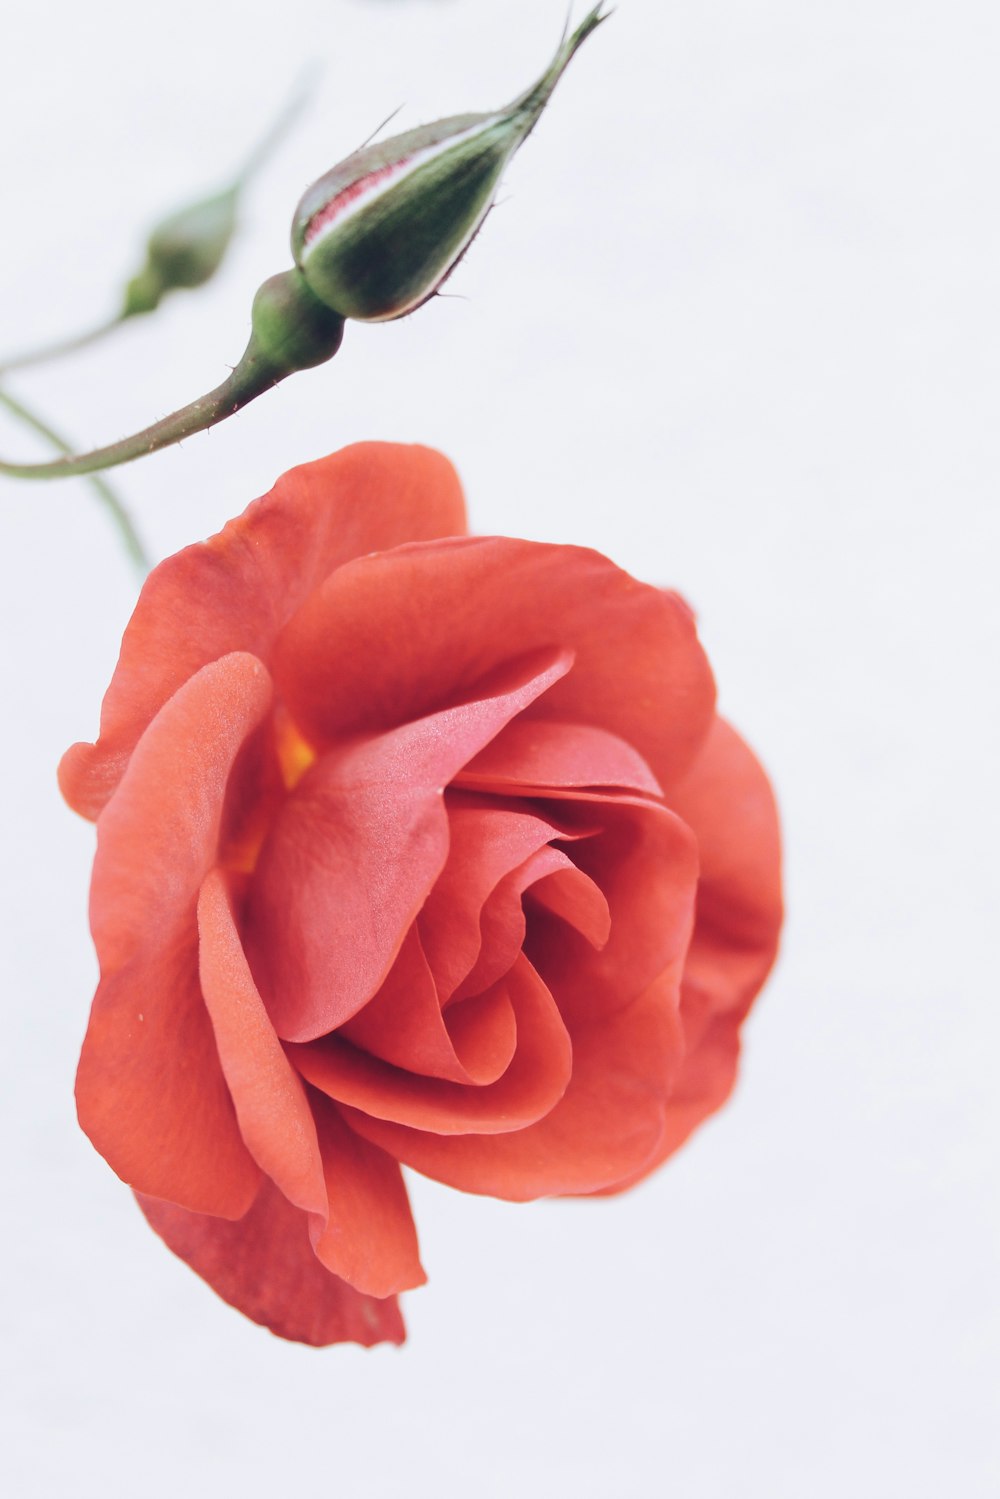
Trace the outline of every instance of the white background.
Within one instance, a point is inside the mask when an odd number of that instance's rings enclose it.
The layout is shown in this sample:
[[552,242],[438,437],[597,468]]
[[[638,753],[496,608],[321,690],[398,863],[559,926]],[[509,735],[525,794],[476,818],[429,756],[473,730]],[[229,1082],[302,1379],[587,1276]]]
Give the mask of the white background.
[[[364,436],[427,441],[448,451],[464,476],[474,529],[593,544],[645,579],[677,585],[697,607],[726,710],[759,749],[778,786],[786,829],[789,919],[782,963],[751,1022],[738,1096],[656,1179],[623,1200],[506,1206],[412,1183],[429,1286],[405,1299],[411,1341],[401,1350],[292,1347],[240,1318],[165,1250],[75,1125],[71,1082],[95,973],[84,913],[93,831],[60,805],[53,773],[63,747],[96,731],[98,706],[134,596],[134,577],[85,485],[0,485],[4,851],[0,862],[3,1158],[3,1456],[11,1495],[106,1499],[331,1493],[339,1498],[676,1495],[683,1499],[983,1499],[995,1493],[996,1212],[988,1189],[996,1130],[998,741],[987,647],[996,625],[1000,239],[996,5],[922,0],[627,0],[581,53],[510,175],[498,210],[441,301],[398,325],[350,329],[335,363],[292,380],[215,433],[120,473],[119,484],[158,556],[215,529],[290,466]],[[326,65],[312,110],[252,190],[242,236],[220,280],[91,354],[10,383],[88,445],[134,429],[215,384],[243,350],[252,289],[288,262],[287,227],[299,191],[404,102],[396,130],[459,109],[493,107],[522,88],[550,56],[564,19],[563,0],[283,0],[278,4],[60,2],[6,15],[0,60],[3,218],[0,353],[71,330],[110,309],[150,221],[224,177],[310,57]],[[41,455],[30,434],[3,420],[3,455]]]

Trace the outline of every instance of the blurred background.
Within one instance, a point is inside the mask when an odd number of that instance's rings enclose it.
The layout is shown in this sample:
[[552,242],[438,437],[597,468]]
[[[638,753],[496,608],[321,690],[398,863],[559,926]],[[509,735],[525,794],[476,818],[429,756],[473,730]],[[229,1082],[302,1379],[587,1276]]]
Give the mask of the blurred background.
[[[292,379],[219,429],[113,476],[157,558],[215,530],[289,467],[363,437],[437,444],[464,476],[474,530],[593,545],[644,579],[678,587],[697,609],[724,707],[773,773],[786,825],[788,920],[783,959],[749,1026],[738,1094],[656,1178],[622,1200],[506,1206],[410,1179],[429,1285],[404,1299],[411,1340],[402,1350],[292,1347],[240,1318],[165,1250],[74,1123],[72,1078],[96,972],[85,919],[93,831],[60,804],[53,772],[63,747],[92,736],[137,580],[85,484],[0,483],[4,830],[0,870],[4,1204],[1,1332],[12,1386],[0,1407],[8,1494],[105,1499],[327,1491],[352,1499],[526,1495],[922,1499],[996,1494],[996,1272],[997,804],[996,629],[1000,214],[997,203],[999,11],[983,2],[625,0],[582,51],[508,175],[501,203],[441,299],[397,325],[352,327],[334,363]],[[153,221],[225,180],[310,61],[323,66],[309,109],[248,191],[242,232],[218,280],[72,360],[10,378],[10,386],[86,447],[130,432],[217,384],[244,349],[254,288],[288,263],[287,228],[301,190],[402,106],[390,130],[507,101],[546,65],[565,21],[564,0],[286,0],[273,7],[180,0],[165,8],[55,2],[6,15],[0,73],[4,200],[0,357],[111,313]],[[0,411],[0,453],[41,458],[46,449]]]

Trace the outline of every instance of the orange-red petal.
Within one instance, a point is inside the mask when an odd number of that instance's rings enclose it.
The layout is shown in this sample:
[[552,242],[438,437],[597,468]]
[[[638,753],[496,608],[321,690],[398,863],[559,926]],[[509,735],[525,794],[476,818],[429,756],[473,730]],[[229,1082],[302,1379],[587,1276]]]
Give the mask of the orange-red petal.
[[325,1224],[312,1220],[311,1235],[315,1253],[325,1266],[359,1291],[381,1299],[425,1283],[426,1276],[420,1263],[416,1231],[398,1161],[348,1128],[334,1104],[314,1093],[313,1102],[321,1147],[329,1206]]
[[486,797],[450,789],[445,795],[449,835],[448,858],[417,917],[420,934],[442,1003],[446,1003],[474,967],[482,946],[481,920],[483,907],[502,879],[550,841],[582,835],[566,832],[557,819],[541,816],[535,807],[512,798]]
[[506,1069],[516,1046],[516,1021],[509,999],[501,989],[490,995],[487,1004],[455,1006],[445,1016],[420,939],[417,924],[412,925],[384,983],[371,1001],[339,1028],[338,1035],[383,1061],[411,1072],[462,1083],[481,1084],[494,1081]]
[[766,774],[747,745],[725,721],[717,718],[703,749],[687,776],[670,789],[670,804],[694,832],[698,844],[700,867],[695,926],[685,970],[685,986],[703,996],[705,1017],[731,1012],[742,1018],[765,978],[775,958],[782,917],[780,831],[773,792]]
[[557,872],[571,871],[583,880],[587,878],[574,868],[568,855],[556,847],[547,846],[534,851],[521,865],[501,880],[485,903],[481,915],[482,946],[477,962],[454,996],[455,1000],[463,1000],[486,991],[510,970],[522,948],[527,925],[523,901],[524,894],[537,882]]
[[102,973],[79,1063],[76,1092],[81,1125],[115,1171],[138,1190],[176,1202],[196,1211],[238,1218],[251,1202],[260,1173],[242,1139],[199,986],[195,906],[198,891],[213,862],[229,772],[241,746],[265,713],[271,696],[268,675],[253,656],[235,654],[202,669],[164,706],[139,743],[120,786],[100,818],[91,894],[91,922]]
[[659,797],[661,789],[650,768],[637,751],[616,734],[588,723],[543,722],[523,717],[512,722],[462,771],[458,781],[463,787],[512,794],[548,788],[617,788]]
[[465,510],[459,481],[449,461],[429,448],[363,442],[284,474],[270,492],[206,542],[196,544],[167,559],[148,577],[124,637],[119,662],[102,707],[100,737],[96,744],[74,744],[60,765],[60,783],[68,804],[83,815],[95,819],[118,783],[134,747],[149,721],[183,682],[209,662],[233,651],[249,651],[267,662],[274,639],[297,608],[333,570],[352,558],[407,542],[465,533]]
[[307,1081],[337,1101],[376,1116],[443,1134],[460,1134],[466,1131],[502,1132],[519,1130],[548,1113],[565,1092],[573,1066],[571,1042],[552,997],[528,962],[522,956],[502,982],[513,1007],[517,1024],[517,1046],[511,1063],[497,1081],[483,1086],[467,1086],[420,1076],[385,1064],[334,1036],[307,1045],[288,1047],[293,1062]]
[[577,1020],[599,1017],[634,1001],[661,973],[682,959],[690,939],[697,878],[697,849],[692,834],[680,818],[657,803],[630,796],[605,797],[573,791],[571,799],[548,804],[570,827],[576,818],[588,828],[600,820],[603,831],[572,845],[572,861],[600,889],[612,917],[607,941],[598,949],[583,934],[539,905],[533,907],[524,950],[551,989],[575,1036]]
[[214,870],[204,880],[198,899],[199,967],[202,991],[212,1024],[222,1069],[234,1104],[242,1137],[255,1160],[296,1207],[324,1216],[327,1210],[327,1193],[315,1122],[301,1079],[289,1063],[263,1005],[247,963],[235,921],[229,885],[222,871]]
[[562,1100],[540,1121],[512,1133],[444,1135],[411,1128],[352,1109],[344,1111],[353,1128],[421,1173],[463,1190],[511,1200],[528,1200],[546,1195],[596,1192],[641,1170],[655,1153],[663,1135],[667,1102],[683,1051],[678,1005],[678,977],[675,971],[663,976],[630,1006],[573,1029],[573,1076]]
[[697,834],[701,863],[694,930],[684,969],[681,1011],[685,1042],[685,1057],[668,1105],[664,1136],[658,1151],[645,1167],[615,1187],[621,1191],[644,1177],[684,1143],[695,1127],[724,1104],[735,1083],[740,1047],[739,1026],[774,962],[782,917],[779,826],[772,788],[752,752],[728,724],[717,718],[701,756],[684,781],[671,790],[671,801]]
[[341,568],[310,596],[283,632],[274,650],[273,669],[278,687],[307,738],[318,744],[332,744],[344,735],[393,725],[425,715],[462,696],[486,673],[511,657],[556,644],[575,652],[574,671],[526,711],[527,718],[589,724],[609,730],[635,748],[662,781],[684,773],[711,724],[715,687],[689,611],[672,596],[637,582],[601,555],[581,549],[500,538],[477,538],[430,542],[360,559]]
[[396,1298],[379,1299],[360,1292],[324,1267],[311,1248],[307,1215],[290,1204],[266,1177],[254,1202],[244,1217],[234,1223],[195,1213],[151,1197],[137,1197],[147,1219],[166,1244],[229,1304],[283,1338],[317,1346],[347,1341],[372,1346],[381,1342],[402,1343],[406,1334]]
[[262,850],[248,896],[245,938],[252,969],[278,1034],[285,1040],[308,1041],[330,1032],[355,1014],[379,989],[448,855],[448,823],[443,790],[458,769],[515,715],[568,671],[572,660],[565,652],[549,650],[511,664],[482,684],[473,699],[385,733],[358,738],[328,752],[306,773],[284,806]]

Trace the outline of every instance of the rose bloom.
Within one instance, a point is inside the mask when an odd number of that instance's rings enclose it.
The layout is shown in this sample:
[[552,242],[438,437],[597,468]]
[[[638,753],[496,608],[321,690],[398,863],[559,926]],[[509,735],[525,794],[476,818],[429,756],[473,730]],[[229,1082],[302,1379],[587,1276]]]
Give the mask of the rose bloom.
[[99,741],[70,748],[59,771],[66,800],[98,825],[90,914],[101,973],[76,1079],[80,1122],[164,1240],[229,1302],[279,1335],[309,1343],[403,1341],[397,1294],[424,1282],[401,1164],[462,1190],[513,1200],[619,1192],[654,1170],[731,1091],[742,1021],[774,958],[781,916],[777,820],[768,781],[748,748],[715,713],[713,680],[687,607],[676,595],[636,581],[595,551],[466,533],[460,484],[447,460],[424,448],[363,443],[291,472],[218,535],[163,562],[145,583],[103,705]]

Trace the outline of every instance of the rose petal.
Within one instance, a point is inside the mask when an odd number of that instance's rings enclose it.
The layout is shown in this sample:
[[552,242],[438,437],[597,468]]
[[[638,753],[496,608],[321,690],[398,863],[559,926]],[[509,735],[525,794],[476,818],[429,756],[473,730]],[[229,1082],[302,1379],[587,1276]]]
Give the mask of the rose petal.
[[596,816],[603,821],[603,832],[573,845],[573,862],[600,888],[612,916],[607,943],[598,950],[581,934],[536,906],[527,931],[524,950],[551,989],[574,1034],[577,1019],[599,1016],[634,1001],[663,971],[684,957],[690,939],[698,868],[696,842],[684,822],[657,803],[624,796],[609,798],[575,791],[574,800],[559,801],[556,808],[568,825],[580,818],[591,827]]
[[521,1201],[552,1194],[592,1193],[640,1170],[656,1151],[664,1131],[666,1103],[684,1048],[678,1011],[678,972],[664,975],[630,1006],[573,1029],[573,1075],[564,1097],[542,1120],[512,1133],[445,1135],[408,1127],[350,1108],[344,1111],[354,1129],[423,1174],[465,1191]]
[[374,998],[340,1028],[337,1035],[384,1061],[412,1072],[458,1082],[482,1084],[495,1081],[509,1065],[516,1045],[516,1021],[507,994],[497,990],[489,1005],[469,1013],[457,1027],[444,1017],[437,991],[415,924],[409,931],[390,972]]
[[611,1186],[591,1195],[614,1195],[627,1190],[646,1178],[683,1145],[696,1128],[723,1105],[731,1094],[736,1078],[740,1049],[739,1020],[730,1015],[716,1019],[702,1035],[693,1049],[685,1049],[683,1064],[667,1105],[664,1132],[657,1150],[643,1167]]
[[748,747],[728,724],[717,719],[699,759],[685,780],[671,790],[671,801],[698,836],[701,865],[694,930],[684,970],[681,1011],[685,1038],[685,1059],[668,1107],[666,1128],[660,1147],[647,1166],[618,1186],[622,1190],[649,1174],[686,1140],[697,1125],[724,1104],[734,1085],[739,1055],[739,1025],[774,962],[782,916],[780,876],[780,836],[773,794],[765,773]]
[[[728,1098],[735,1084],[740,1052],[739,1020],[731,1016],[721,1016],[703,1033],[695,1048],[686,1048],[682,1067],[668,1104],[664,1137],[654,1159],[657,1166],[676,1150],[702,1121],[717,1111]],[[655,1168],[651,1164],[642,1175]]]
[[448,789],[445,798],[449,831],[448,859],[417,917],[421,938],[442,1002],[446,1002],[473,968],[482,946],[481,915],[483,906],[500,881],[540,847],[568,835],[560,823],[511,798],[486,797]]
[[543,788],[618,788],[660,797],[661,789],[648,765],[633,747],[613,733],[586,723],[541,722],[523,717],[513,721],[463,769],[458,780],[462,786],[511,794],[525,786],[534,792]]
[[685,970],[685,986],[708,997],[709,1005],[705,1015],[731,1011],[742,1018],[769,971],[775,958],[782,917],[780,833],[773,793],[766,775],[747,745],[726,722],[718,718],[690,774],[671,788],[670,803],[694,832],[698,842],[700,867],[695,926]]
[[676,598],[634,580],[605,558],[583,549],[498,538],[475,538],[426,543],[360,559],[343,567],[312,594],[281,634],[272,663],[278,688],[306,736],[316,744],[332,744],[344,735],[398,724],[427,714],[462,695],[480,676],[508,658],[558,642],[576,653],[575,671],[527,711],[527,718],[585,723],[609,729],[636,749],[661,780],[681,774],[693,758],[713,719],[714,685],[689,612]]
[[110,797],[143,730],[165,701],[203,665],[235,650],[248,651],[267,661],[273,641],[293,613],[324,578],[348,559],[403,543],[465,532],[465,510],[457,475],[444,457],[428,448],[364,442],[286,473],[267,494],[210,540],[191,546],[163,562],[147,579],[123,641],[120,659],[102,707],[100,737],[96,745],[76,744],[63,756],[59,779],[66,801],[83,815],[94,819]]
[[333,1036],[306,1046],[288,1046],[291,1060],[308,1082],[340,1103],[355,1106],[347,1117],[355,1125],[355,1109],[443,1134],[461,1133],[471,1129],[483,1132],[519,1130],[550,1111],[565,1092],[573,1065],[569,1037],[550,994],[523,957],[503,981],[517,1019],[517,1048],[511,1064],[496,1082],[479,1088],[421,1077],[387,1065]]
[[292,1206],[266,1177],[249,1211],[237,1223],[191,1212],[154,1198],[138,1196],[139,1204],[151,1225],[169,1247],[231,1305],[282,1338],[319,1346],[346,1341],[372,1346],[381,1342],[403,1343],[406,1334],[396,1298],[380,1299],[361,1293],[322,1266],[310,1246],[307,1215]]
[[286,795],[287,789],[283,775],[275,719],[282,709],[276,703],[273,710],[247,738],[235,760],[229,779],[219,834],[218,863],[229,870],[249,872],[254,868],[266,832]]
[[411,924],[446,861],[449,829],[442,791],[450,779],[507,721],[569,671],[572,658],[562,651],[548,651],[509,665],[479,687],[479,697],[384,734],[358,739],[324,755],[303,777],[283,808],[261,852],[248,899],[245,938],[251,967],[279,1036],[286,1040],[307,1041],[336,1029],[360,1009],[382,985]]
[[594,881],[577,868],[554,873],[532,885],[526,893],[530,904],[535,907],[540,906],[575,928],[594,948],[601,949],[606,945],[611,933],[611,914],[606,897]]
[[255,1160],[295,1206],[324,1216],[327,1211],[327,1194],[315,1123],[301,1080],[288,1061],[265,1010],[249,970],[234,919],[230,889],[223,873],[212,871],[202,885],[198,901],[199,963],[202,990],[215,1036],[221,1065],[233,1100],[242,1137]]
[[114,1171],[128,1184],[198,1211],[234,1219],[245,1213],[257,1189],[261,1173],[243,1141],[215,1047],[215,1040],[199,988],[196,932],[156,948],[155,952],[100,981],[77,1072],[76,1095],[79,1124]]
[[100,818],[91,896],[91,923],[102,971],[79,1064],[76,1090],[80,1124],[116,1172],[138,1189],[198,1211],[239,1218],[251,1202],[260,1173],[242,1140],[197,978],[196,894],[214,859],[228,775],[241,745],[265,712],[271,697],[268,675],[254,657],[236,653],[200,670],[162,709],[138,745],[120,787]]
[[499,981],[511,968],[521,950],[526,930],[526,920],[522,899],[524,892],[536,882],[555,872],[572,868],[570,858],[558,848],[547,846],[534,853],[499,883],[485,904],[481,916],[482,945],[477,962],[454,996],[458,1000],[481,993]]
[[451,1006],[444,1016],[450,1038],[469,1080],[479,1085],[489,1084],[499,1079],[507,1069],[515,1053],[517,1044],[517,1024],[516,1015],[505,987],[496,985],[490,989]]
[[416,1232],[400,1168],[396,1160],[352,1131],[332,1104],[314,1092],[313,1097],[330,1211],[324,1224],[313,1223],[311,1236],[315,1253],[325,1266],[359,1291],[381,1298],[424,1284],[427,1278],[420,1264]]

